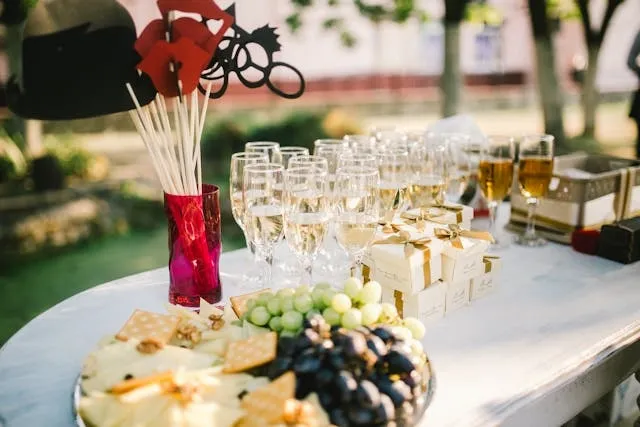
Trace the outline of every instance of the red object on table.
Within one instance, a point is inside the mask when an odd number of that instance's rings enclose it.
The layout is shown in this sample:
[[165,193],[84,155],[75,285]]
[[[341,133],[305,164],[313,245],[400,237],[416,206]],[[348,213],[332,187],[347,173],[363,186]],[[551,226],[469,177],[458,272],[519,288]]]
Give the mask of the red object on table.
[[169,266],[170,278],[169,303],[194,308],[200,307],[200,297],[212,304],[220,301],[222,297],[222,287],[219,276],[219,261],[221,250],[221,220],[219,204],[219,190],[217,186],[204,184],[202,190],[204,194],[195,196],[164,194],[165,212],[168,220],[169,230],[169,249],[170,253]]
[[571,238],[571,244],[572,248],[578,252],[593,255],[595,255],[597,252],[598,243],[600,235],[600,230],[587,230],[581,229],[573,232]]

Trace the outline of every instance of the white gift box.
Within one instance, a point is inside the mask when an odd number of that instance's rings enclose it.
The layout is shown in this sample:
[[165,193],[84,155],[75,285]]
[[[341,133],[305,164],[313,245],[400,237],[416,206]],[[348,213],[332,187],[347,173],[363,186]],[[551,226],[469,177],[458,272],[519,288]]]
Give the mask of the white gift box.
[[[378,243],[371,245],[363,261],[365,273],[368,273],[369,278],[377,281],[384,287],[410,294],[415,294],[441,278],[442,265],[441,254],[445,244],[441,240],[434,237],[428,237],[425,233],[417,231],[414,227],[400,225],[399,230],[406,233],[409,238],[409,243]],[[398,236],[398,233],[389,233],[377,232],[376,241],[386,240],[393,236]],[[419,239],[425,239],[424,242],[415,244]]]
[[483,255],[489,247],[489,242],[485,240],[473,239],[462,237],[458,237],[463,248],[457,248],[450,242],[445,243],[442,253],[442,280],[451,283],[455,283],[469,280],[482,274],[484,270]]
[[472,279],[471,284],[470,300],[472,301],[480,298],[495,291],[499,284],[499,277],[502,267],[502,262],[499,257],[491,256],[485,256],[483,259],[484,271],[482,275]]
[[447,287],[445,283],[439,281],[432,284],[414,295],[410,295],[397,290],[383,287],[382,298],[382,302],[387,302],[394,305],[402,317],[414,317],[418,319],[426,325],[431,324],[445,316],[446,298]]
[[457,282],[445,283],[446,289],[446,300],[445,313],[450,313],[469,304],[470,298],[471,280],[464,280]]
[[474,216],[474,211],[472,207],[451,203],[446,203],[446,204],[430,207],[411,209],[405,213],[405,217],[414,217],[418,216],[423,217],[426,221],[438,224],[456,224],[463,228],[467,229],[471,228],[471,221]]

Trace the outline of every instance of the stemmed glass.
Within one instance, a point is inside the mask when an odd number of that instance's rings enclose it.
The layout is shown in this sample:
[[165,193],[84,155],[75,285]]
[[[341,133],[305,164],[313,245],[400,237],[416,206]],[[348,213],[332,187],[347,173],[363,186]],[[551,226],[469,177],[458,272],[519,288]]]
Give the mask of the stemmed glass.
[[348,142],[348,146],[351,151],[355,153],[359,153],[374,154],[375,152],[376,142],[375,138],[370,136],[364,135],[345,135],[343,139]]
[[287,169],[289,164],[290,160],[294,157],[302,155],[309,155],[309,149],[305,147],[289,146],[279,147],[279,150],[275,151],[273,154],[272,162],[282,164],[285,169]]
[[400,210],[408,204],[406,200],[407,187],[410,181],[411,174],[409,166],[409,154],[407,150],[403,148],[392,148],[383,150],[378,153],[378,167],[380,179],[379,186],[379,195],[381,214],[385,215],[390,212]]
[[356,276],[362,276],[361,266],[363,256],[367,248],[372,242],[374,238],[379,218],[378,189],[379,173],[377,169],[373,168],[346,167],[341,169],[337,172],[336,183],[336,234],[338,243],[351,259]]
[[518,182],[521,194],[525,197],[528,207],[527,224],[525,233],[516,237],[515,243],[526,246],[541,246],[546,244],[546,240],[535,233],[535,211],[541,197],[545,197],[553,172],[554,140],[553,135],[529,135],[523,137],[519,145],[519,155]]
[[257,252],[266,263],[264,286],[271,286],[272,280],[273,251],[275,246],[283,237],[283,207],[284,169],[282,165],[273,163],[247,165],[244,169],[243,199],[245,208],[244,214],[245,218],[244,222],[248,237],[255,246]]
[[445,139],[448,159],[446,172],[447,176],[446,194],[448,201],[455,203],[459,201],[466,189],[469,183],[471,172],[471,162],[467,150],[470,143],[470,137],[463,134],[449,134],[444,137]]
[[411,152],[409,158],[412,174],[411,181],[408,188],[409,197],[413,208],[418,208],[441,204],[444,202],[444,193],[446,181],[446,168],[447,156],[446,145],[442,144],[421,144],[414,147]]
[[312,285],[312,264],[323,242],[327,230],[330,217],[329,202],[326,196],[327,183],[326,179],[327,171],[308,166],[297,166],[286,171],[285,176],[285,236],[289,247],[296,255],[302,267],[302,274],[300,284]]
[[495,243],[492,244],[492,248],[497,249],[508,246],[507,239],[503,239],[498,235],[496,225],[496,219],[498,206],[510,192],[513,180],[514,142],[514,138],[507,136],[491,136],[487,138],[487,144],[481,148],[478,176],[479,184],[482,192],[489,205],[490,221],[490,226],[489,230],[494,237]]
[[356,167],[366,167],[373,168],[377,167],[377,159],[373,154],[359,153],[348,152],[340,156],[338,159],[337,171],[338,169],[351,166]]
[[239,152],[232,155],[230,163],[230,193],[232,212],[234,219],[243,232],[247,246],[251,252],[254,263],[254,267],[243,275],[243,283],[248,284],[247,288],[256,287],[260,279],[260,275],[258,271],[256,250],[252,242],[248,237],[244,221],[245,220],[244,213],[245,207],[243,198],[244,178],[244,170],[246,166],[257,164],[264,164],[268,163],[268,158],[266,154],[261,152]]
[[276,142],[266,141],[254,141],[245,143],[245,152],[258,152],[265,153],[268,157],[270,162],[275,162],[274,155],[276,152],[280,150],[280,144]]

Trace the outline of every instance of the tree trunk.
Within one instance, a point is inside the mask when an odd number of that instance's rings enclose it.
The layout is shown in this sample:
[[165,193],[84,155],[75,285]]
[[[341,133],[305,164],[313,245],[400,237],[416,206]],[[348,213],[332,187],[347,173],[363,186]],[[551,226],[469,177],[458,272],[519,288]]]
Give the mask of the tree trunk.
[[533,34],[536,60],[536,72],[539,96],[544,118],[545,132],[554,136],[557,144],[561,146],[566,143],[564,130],[563,109],[564,103],[563,96],[556,72],[555,55],[549,22],[546,10],[546,1],[536,0],[528,0],[530,20]]
[[600,46],[596,44],[588,47],[588,60],[582,90],[582,106],[584,117],[584,125],[583,136],[591,138],[595,137],[596,114],[599,98],[599,92],[596,85],[596,81],[599,57]]
[[460,94],[463,83],[462,74],[460,66],[460,23],[448,22],[444,22],[444,62],[441,80],[442,108],[442,117],[448,117],[457,114],[459,110]]

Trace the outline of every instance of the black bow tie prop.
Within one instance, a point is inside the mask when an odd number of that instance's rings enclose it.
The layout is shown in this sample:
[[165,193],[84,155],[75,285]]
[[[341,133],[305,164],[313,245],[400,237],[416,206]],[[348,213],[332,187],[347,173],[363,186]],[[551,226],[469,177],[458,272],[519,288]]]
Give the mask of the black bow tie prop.
[[[175,86],[176,74],[184,85],[197,87],[203,95],[210,86],[210,98],[220,98],[228,88],[231,75],[235,75],[241,84],[249,88],[267,87],[278,96],[291,99],[301,96],[305,87],[304,78],[298,69],[274,58],[280,47],[275,29],[266,25],[251,31],[245,30],[235,22],[235,10],[233,5],[223,12],[213,0],[157,0],[163,18],[151,22],[137,39],[133,20],[126,10],[115,0],[52,0],[38,2],[28,15],[24,23],[20,67],[16,67],[7,85],[7,97],[10,110],[21,117],[48,120],[80,119],[135,109],[126,85],[128,82],[141,105],[148,105],[158,92],[167,97],[177,96],[181,90]],[[174,12],[185,12],[201,16],[199,20],[188,17],[173,18]],[[212,21],[223,22],[217,31],[211,31]],[[173,64],[170,71],[166,65]]]

